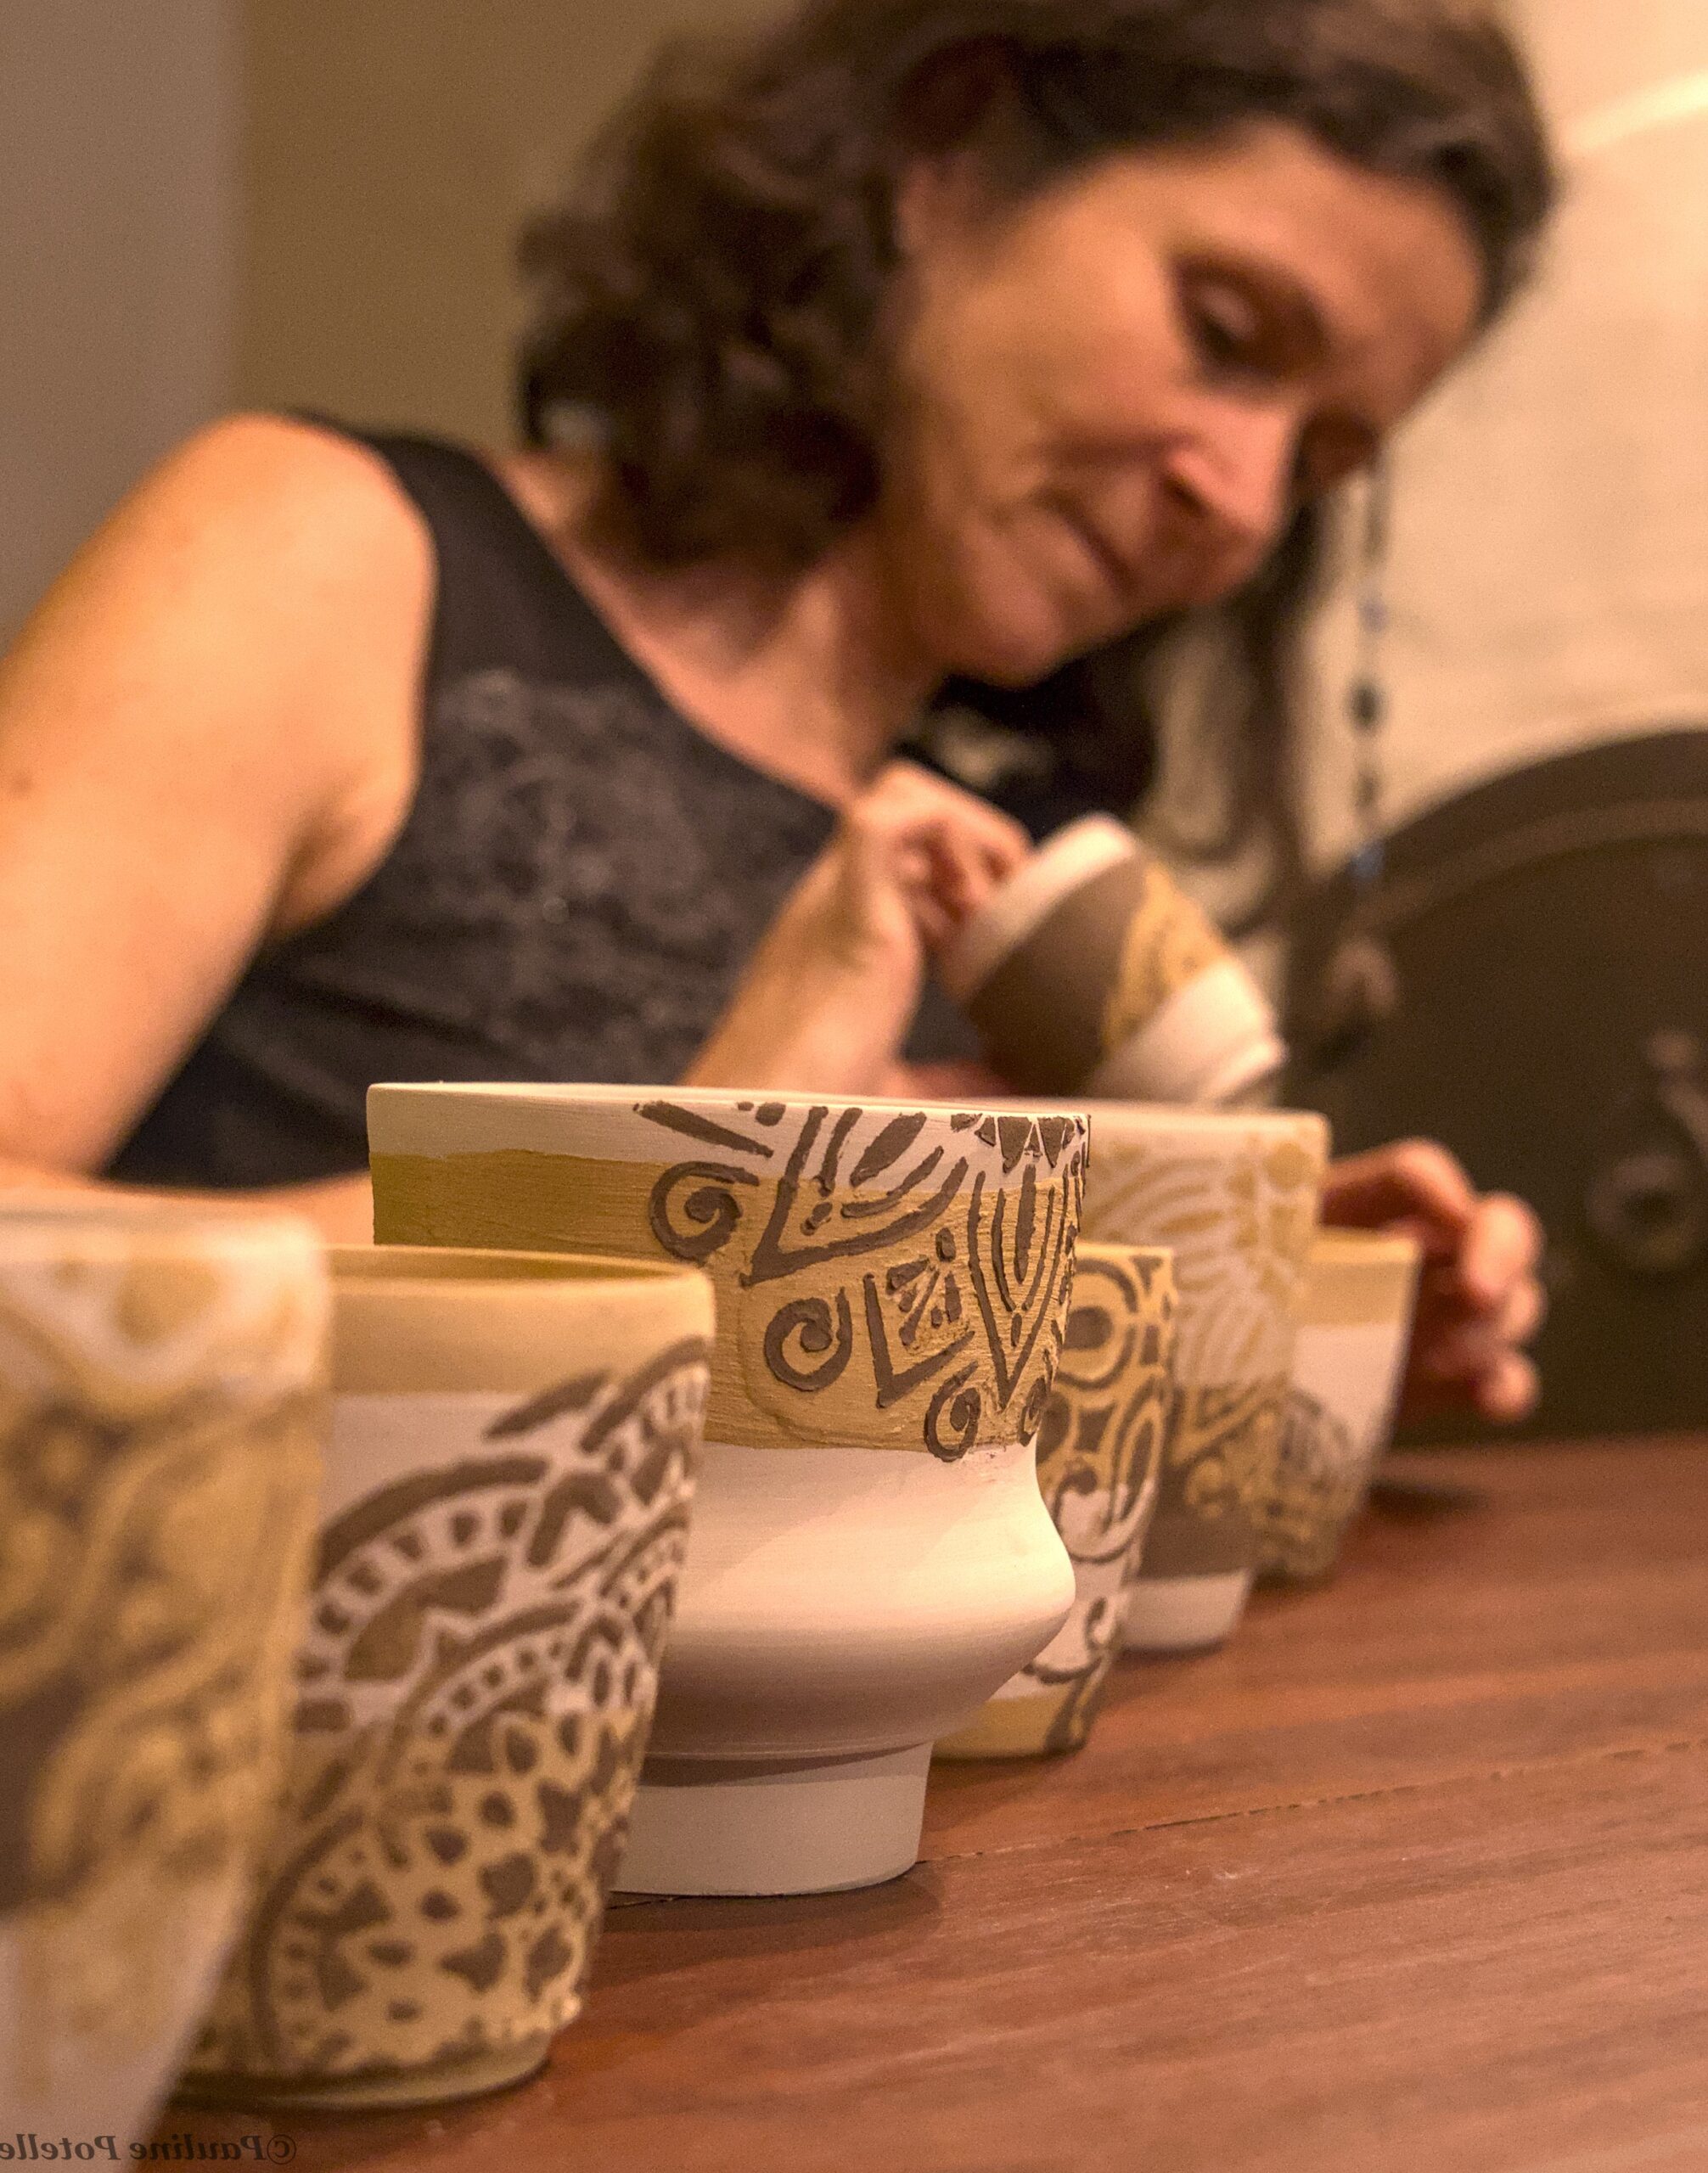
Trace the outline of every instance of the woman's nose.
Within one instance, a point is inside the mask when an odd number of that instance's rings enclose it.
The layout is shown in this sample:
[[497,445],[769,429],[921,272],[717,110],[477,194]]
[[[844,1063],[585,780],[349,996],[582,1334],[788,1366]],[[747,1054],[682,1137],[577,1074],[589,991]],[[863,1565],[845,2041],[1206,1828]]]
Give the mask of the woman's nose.
[[1200,516],[1213,525],[1227,545],[1261,553],[1278,536],[1291,510],[1300,419],[1282,402],[1259,402],[1222,399],[1176,442],[1168,462],[1169,480]]

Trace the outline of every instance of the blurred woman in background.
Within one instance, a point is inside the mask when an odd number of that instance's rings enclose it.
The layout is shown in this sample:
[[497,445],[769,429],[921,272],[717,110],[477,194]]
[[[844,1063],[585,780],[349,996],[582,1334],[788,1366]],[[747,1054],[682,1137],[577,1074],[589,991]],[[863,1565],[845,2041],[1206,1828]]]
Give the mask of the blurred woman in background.
[[[1030,849],[1019,824],[896,753],[945,692],[1037,733],[1070,800],[1129,810],[1154,760],[1141,688],[1166,636],[1211,614],[1232,663],[1222,757],[1236,831],[1267,833],[1284,874],[1292,856],[1284,690],[1325,503],[1505,306],[1531,261],[1553,192],[1548,150],[1522,66],[1489,10],[1460,0],[813,0],[772,28],[664,66],[621,115],[576,196],[527,239],[538,312],[522,368],[530,447],[507,458],[285,418],[244,417],[202,433],[142,485],[51,592],[0,675],[0,1155],[12,1180],[271,1192],[343,1232],[366,1228],[362,1096],[374,1079],[563,1077],[915,1094],[951,1083],[906,1061],[931,952]],[[1537,1232],[1517,1202],[1480,1199],[1441,1151],[1412,1145],[1340,1166],[1326,1202],[1331,1220],[1418,1223],[1430,1248],[1411,1401],[1462,1395],[1497,1417],[1529,1404]]]

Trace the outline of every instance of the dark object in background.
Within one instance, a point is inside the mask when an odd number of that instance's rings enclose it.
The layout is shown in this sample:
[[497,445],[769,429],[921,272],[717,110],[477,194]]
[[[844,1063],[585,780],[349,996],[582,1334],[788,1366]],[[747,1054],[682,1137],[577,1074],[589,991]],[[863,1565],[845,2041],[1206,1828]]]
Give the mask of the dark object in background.
[[[1438,1138],[1459,1156],[1481,1188],[1513,1190],[1532,1202],[1548,1229],[1551,1316],[1538,1344],[1543,1401],[1522,1434],[1555,1437],[1708,1426],[1708,729],[1694,727],[1598,745],[1501,776],[1419,817],[1388,839],[1383,880],[1361,903],[1350,868],[1316,888],[1295,920],[1288,1010],[1293,1055],[1283,1098],[1329,1115],[1340,1154],[1416,1134]],[[1456,1420],[1430,1432],[1462,1439],[1475,1429]]]

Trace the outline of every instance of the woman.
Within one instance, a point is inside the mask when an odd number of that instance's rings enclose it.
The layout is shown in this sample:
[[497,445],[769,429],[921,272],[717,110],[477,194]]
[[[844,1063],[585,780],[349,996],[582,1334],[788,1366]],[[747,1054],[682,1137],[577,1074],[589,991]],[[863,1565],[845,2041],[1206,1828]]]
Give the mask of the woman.
[[[0,1156],[14,1182],[121,1181],[287,1197],[337,1232],[366,1227],[361,1097],[374,1077],[671,1078],[817,1091],[927,1090],[898,1064],[933,948],[1028,850],[1017,825],[893,754],[943,686],[1050,690],[1060,742],[1110,780],[1143,772],[1145,734],[1126,744],[1098,701],[1098,669],[1152,630],[1223,606],[1251,689],[1246,780],[1273,776],[1278,636],[1305,590],[1313,508],[1357,469],[1498,312],[1523,274],[1550,200],[1546,146],[1518,61],[1481,6],[1429,0],[814,0],[776,28],[643,88],[580,197],[529,242],[542,306],[525,373],[537,444],[508,459],[278,418],[244,418],[204,433],[142,486],[49,594],[0,677]],[[1413,1365],[1412,1404],[1458,1395],[1498,1417],[1530,1403],[1537,1232],[1516,1202],[1480,1200],[1440,1150],[1409,1146],[1340,1168],[1331,1218],[1417,1222],[1432,1254]]]

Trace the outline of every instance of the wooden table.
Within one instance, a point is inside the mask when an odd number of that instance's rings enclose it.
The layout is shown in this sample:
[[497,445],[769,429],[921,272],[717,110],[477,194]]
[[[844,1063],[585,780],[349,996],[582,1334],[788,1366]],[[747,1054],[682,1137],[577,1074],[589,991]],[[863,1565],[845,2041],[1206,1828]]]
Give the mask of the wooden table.
[[326,2122],[170,2114],[164,2131],[208,2140],[289,2137],[302,2168],[508,2173],[1700,2173],[1708,2167],[1708,1440],[1421,1454],[1399,1459],[1331,1588],[1261,1595],[1228,1651],[1177,1663],[1125,1662],[1091,1747],[1065,1761],[936,1770],[920,1867],[902,1881],[861,1894],[777,1902],[634,1902],[610,1912],[586,2016],[559,2040],[549,2070],[523,2089],[441,2114]]

